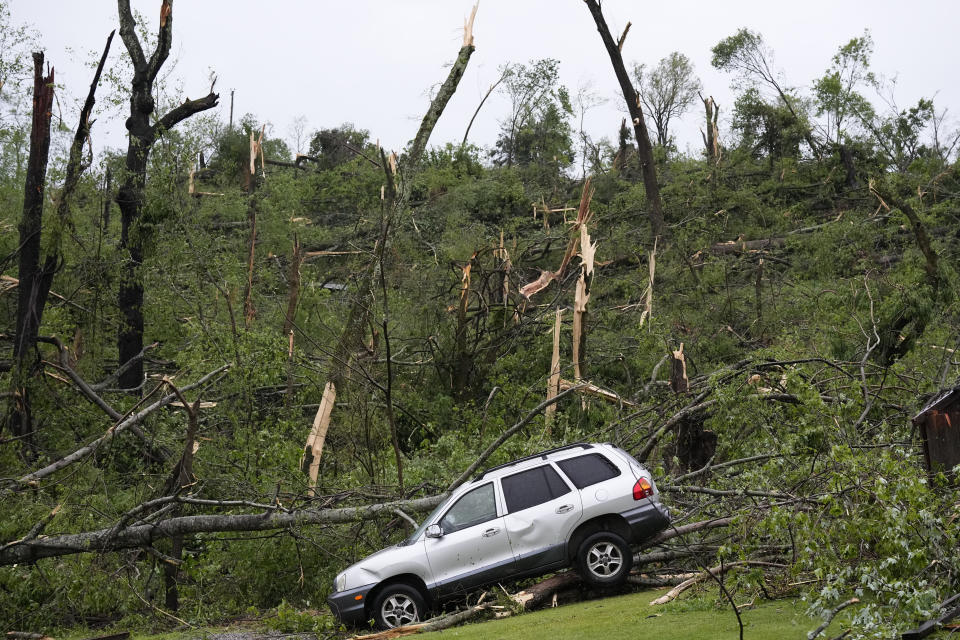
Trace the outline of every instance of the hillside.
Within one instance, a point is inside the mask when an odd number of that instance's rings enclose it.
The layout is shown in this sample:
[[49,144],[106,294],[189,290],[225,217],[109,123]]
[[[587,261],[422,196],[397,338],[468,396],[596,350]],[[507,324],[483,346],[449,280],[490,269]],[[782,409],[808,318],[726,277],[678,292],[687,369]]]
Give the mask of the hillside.
[[[915,416],[936,393],[957,385],[960,166],[941,114],[930,101],[902,110],[873,107],[863,96],[868,79],[849,70],[869,63],[870,43],[856,38],[840,50],[821,87],[805,96],[750,75],[749,58],[765,51],[760,35],[743,30],[714,47],[717,67],[749,78],[723,132],[712,105],[693,94],[689,117],[706,118],[703,152],[681,154],[644,106],[649,130],[610,123],[615,142],[577,138],[570,98],[549,59],[516,66],[504,76],[518,111],[495,148],[427,142],[474,49],[470,27],[414,138],[397,154],[376,145],[376,134],[347,124],[315,131],[307,153],[295,154],[254,115],[228,124],[202,114],[219,94],[192,100],[170,94],[129,118],[132,152],[87,159],[81,125],[72,170],[68,143],[54,146],[39,173],[29,98],[19,98],[20,118],[3,122],[0,162],[0,477],[0,618],[9,630],[44,632],[115,625],[153,631],[222,621],[248,612],[317,608],[343,566],[410,533],[406,515],[419,519],[464,471],[575,441],[611,441],[651,468],[680,531],[640,555],[642,569],[655,584],[676,584],[678,575],[747,559],[766,563],[726,574],[738,601],[804,597],[807,615],[818,617],[857,596],[845,619],[854,637],[890,637],[933,616],[939,603],[960,590],[958,498],[949,469],[926,470]],[[135,110],[153,95],[138,70],[132,85],[112,90]],[[132,50],[133,16],[112,45]],[[36,96],[48,85],[42,62],[36,70]]]

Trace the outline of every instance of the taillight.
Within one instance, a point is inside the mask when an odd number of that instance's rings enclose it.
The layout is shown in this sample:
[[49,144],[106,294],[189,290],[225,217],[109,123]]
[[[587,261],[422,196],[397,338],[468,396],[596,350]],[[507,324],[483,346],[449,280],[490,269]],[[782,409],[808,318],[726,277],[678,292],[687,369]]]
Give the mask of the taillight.
[[633,488],[633,496],[634,500],[640,500],[649,497],[653,495],[653,489],[651,483],[646,478],[642,477],[638,479]]

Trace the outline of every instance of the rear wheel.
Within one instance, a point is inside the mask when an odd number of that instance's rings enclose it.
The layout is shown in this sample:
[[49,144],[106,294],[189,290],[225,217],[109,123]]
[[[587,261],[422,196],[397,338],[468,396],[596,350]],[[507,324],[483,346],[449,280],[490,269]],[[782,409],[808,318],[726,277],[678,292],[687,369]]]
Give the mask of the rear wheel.
[[576,558],[578,571],[582,579],[592,586],[597,587],[605,587],[618,586],[625,582],[632,565],[632,554],[626,541],[616,533],[609,531],[600,531],[589,536],[581,543]]
[[425,617],[426,609],[425,601],[419,590],[407,584],[399,583],[386,586],[377,596],[374,602],[373,609],[374,618],[378,627],[382,629],[389,629],[416,623]]

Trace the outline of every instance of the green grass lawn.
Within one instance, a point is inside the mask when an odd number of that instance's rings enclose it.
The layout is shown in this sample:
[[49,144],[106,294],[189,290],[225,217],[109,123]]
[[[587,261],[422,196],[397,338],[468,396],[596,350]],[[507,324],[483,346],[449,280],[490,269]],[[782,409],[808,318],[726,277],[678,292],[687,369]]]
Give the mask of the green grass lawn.
[[[502,619],[468,625],[439,632],[416,636],[428,640],[443,640],[448,638],[493,640],[498,639],[549,640],[598,639],[612,640],[629,637],[642,637],[660,640],[722,640],[740,638],[736,617],[729,606],[722,608],[715,604],[716,599],[708,596],[690,599],[659,606],[649,606],[651,601],[664,591],[645,591],[638,593],[588,601]],[[780,640],[786,638],[803,638],[820,623],[805,615],[803,604],[796,600],[758,601],[755,608],[740,612],[744,625],[744,638],[751,640]],[[825,635],[831,637],[840,634],[840,622],[835,620]]]

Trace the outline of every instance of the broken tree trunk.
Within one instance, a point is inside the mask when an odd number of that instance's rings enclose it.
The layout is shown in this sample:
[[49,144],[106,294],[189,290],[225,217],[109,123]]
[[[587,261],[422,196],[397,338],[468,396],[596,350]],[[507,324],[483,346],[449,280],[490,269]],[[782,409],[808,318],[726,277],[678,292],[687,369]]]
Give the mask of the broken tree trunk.
[[[457,58],[427,111],[415,137],[409,146],[400,171],[396,166],[396,156],[392,155],[389,163],[384,156],[383,168],[387,176],[384,194],[381,233],[374,249],[375,258],[368,263],[358,282],[358,289],[350,308],[347,319],[335,346],[329,363],[325,393],[328,387],[335,393],[336,385],[341,384],[348,369],[352,355],[362,343],[364,330],[367,325],[373,300],[372,285],[376,282],[394,216],[406,206],[412,184],[412,180],[431,134],[445,107],[455,92],[474,50],[472,29],[476,10],[475,5],[470,18],[465,20],[463,43]],[[317,448],[313,442],[317,423],[315,418],[314,427],[307,442],[306,450],[314,456],[305,467],[311,470],[310,487],[316,486],[316,470],[313,465],[318,465],[323,443]],[[404,179],[398,191],[396,182],[396,175],[401,175]],[[324,438],[327,426],[323,430]]]
[[[118,290],[118,305],[122,318],[117,338],[119,362],[127,362],[142,350],[144,329],[143,304],[144,295],[141,269],[143,261],[144,232],[139,226],[146,202],[145,193],[148,156],[158,137],[192,115],[217,106],[219,96],[211,89],[209,94],[199,99],[186,100],[159,118],[154,117],[155,101],[153,94],[154,82],[169,54],[172,42],[172,0],[162,0],[156,48],[147,59],[137,33],[137,25],[132,13],[129,0],[118,0],[120,34],[131,60],[134,70],[131,87],[130,114],[126,121],[126,127],[129,131],[125,178],[116,195],[116,199],[121,212],[121,247],[127,254]],[[138,360],[119,380],[119,387],[127,389],[135,389],[141,386],[144,380],[142,360]]]
[[8,421],[13,436],[21,439],[22,448],[32,459],[35,440],[31,416],[29,391],[27,382],[33,365],[32,355],[35,351],[42,309],[38,304],[41,274],[40,268],[41,235],[46,173],[50,141],[51,112],[54,95],[54,71],[50,69],[47,76],[43,75],[44,55],[41,51],[33,54],[34,68],[34,83],[32,120],[22,216],[19,228],[18,300],[16,322],[16,337],[13,350],[12,389],[14,396]]
[[477,255],[475,251],[468,262],[462,270],[460,297],[457,310],[457,322],[454,339],[454,361],[452,367],[452,390],[454,394],[460,396],[467,390],[469,375],[472,368],[472,358],[467,349],[467,326],[468,322],[467,313],[471,281],[471,274],[473,262]]
[[593,17],[612,64],[632,121],[638,148],[638,154],[646,195],[648,214],[651,226],[652,240],[663,234],[664,228],[664,220],[654,158],[648,132],[640,105],[639,96],[633,86],[623,61],[621,50],[623,38],[619,44],[614,41],[604,18],[598,0],[584,0]]
[[[586,332],[585,325],[587,310],[594,273],[594,260],[596,248],[596,244],[591,242],[587,224],[591,216],[589,212],[584,215],[580,230],[580,245],[581,267],[575,291],[573,323],[573,334],[572,355],[575,381],[579,382],[585,375],[584,355],[586,348]],[[585,185],[583,198],[589,208],[589,202],[592,197],[593,191],[590,187],[590,179],[588,178]]]
[[[548,400],[556,397],[560,390],[560,371],[561,373],[559,350],[561,325],[563,310],[558,308],[555,313],[555,320],[553,334],[553,343],[550,372],[548,377],[547,386],[547,393],[546,397]],[[553,404],[546,408],[544,415],[547,433],[550,433],[556,410],[556,405]]]
[[538,279],[523,286],[519,292],[522,296],[528,299],[535,294],[544,289],[553,281],[562,278],[570,261],[576,255],[581,236],[581,227],[589,222],[592,216],[589,206],[593,191],[590,185],[591,179],[588,177],[584,184],[576,221],[571,230],[571,235],[559,267],[556,271],[542,271]]
[[645,299],[644,310],[641,314],[639,321],[639,326],[642,327],[646,321],[652,318],[652,303],[656,264],[657,239],[656,238],[649,256],[648,265],[648,283],[644,294]]
[[263,166],[263,155],[262,146],[265,129],[265,124],[260,131],[259,138],[254,138],[254,132],[250,131],[249,142],[249,165],[244,169],[245,186],[248,196],[248,221],[249,229],[247,275],[244,300],[244,317],[245,325],[248,329],[256,315],[256,310],[252,299],[253,277],[255,261],[257,230],[257,217],[258,203],[256,191],[259,184],[256,172],[256,161],[259,155],[261,162],[261,170]]
[[705,152],[710,164],[715,165],[719,164],[721,157],[721,151],[719,143],[718,121],[719,111],[719,106],[716,104],[712,95],[708,98],[704,98],[698,91],[698,94],[704,105],[706,117],[706,132],[701,131],[705,147]]
[[575,571],[567,571],[553,576],[535,584],[510,597],[526,610],[535,609],[560,591],[579,586],[582,582],[580,577]]
[[679,349],[672,351],[671,356],[671,366],[670,385],[674,393],[683,393],[687,392],[689,388],[684,351],[684,344],[680,343]]

